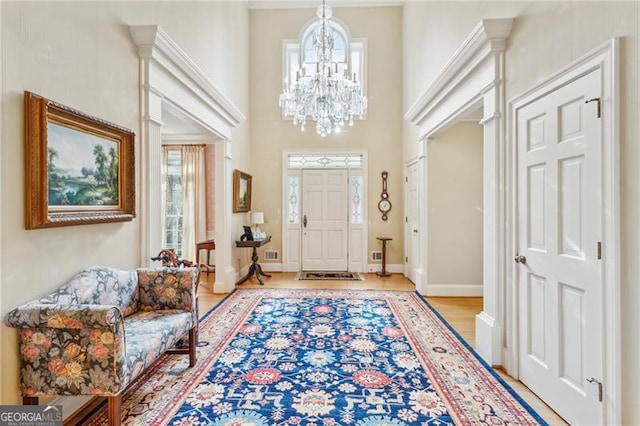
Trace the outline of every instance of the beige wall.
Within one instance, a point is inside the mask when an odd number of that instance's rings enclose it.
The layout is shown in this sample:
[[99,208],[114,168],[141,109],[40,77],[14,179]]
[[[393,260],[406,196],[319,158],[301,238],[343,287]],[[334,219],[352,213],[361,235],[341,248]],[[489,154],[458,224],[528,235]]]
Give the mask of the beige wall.
[[[638,107],[640,100],[638,95],[639,15],[639,3],[633,2],[406,2],[403,11],[403,63],[404,81],[403,112],[407,109],[422,93],[462,42],[482,18],[515,17],[513,29],[507,42],[506,59],[506,100],[512,99],[556,71],[613,37],[620,37],[620,81],[621,93],[620,124],[621,250],[621,279],[622,359],[623,385],[622,403],[624,424],[640,424],[640,326],[640,311],[637,307],[640,303],[640,261],[640,222],[638,190],[640,186],[638,138]],[[406,158],[415,153],[417,133],[415,128],[405,124],[404,141]]]
[[427,235],[427,285],[443,285],[460,284],[481,286],[483,282],[483,215],[483,164],[483,128],[476,123],[460,123],[444,132],[427,144]]
[[[265,248],[282,251],[282,150],[367,150],[369,159],[368,187],[369,237],[368,252],[381,249],[375,236],[387,236],[394,239],[388,246],[388,264],[403,264],[403,169],[401,143],[402,120],[401,103],[402,88],[401,79],[401,7],[380,7],[376,8],[334,8],[334,16],[347,25],[353,38],[366,38],[368,45],[368,120],[356,121],[353,127],[339,135],[330,135],[325,138],[318,137],[312,124],[303,133],[289,121],[282,120],[278,100],[282,87],[282,42],[286,39],[297,39],[301,28],[315,16],[315,9],[267,10],[252,10],[250,23],[251,103],[250,113],[251,133],[251,152],[253,176],[253,210],[264,212],[266,223],[261,228],[273,236],[272,243]],[[386,222],[382,220],[377,208],[381,190],[380,174],[384,169],[389,172],[388,191],[393,207]]]
[[[28,90],[135,131],[137,135],[136,150],[137,174],[135,187],[140,188],[139,68],[137,51],[129,34],[128,25],[159,24],[230,99],[246,114],[248,110],[248,12],[245,3],[117,2],[2,2],[2,118],[0,161],[1,203],[0,316],[19,304],[45,294],[57,287],[80,269],[97,264],[130,269],[141,264],[139,219],[123,223],[78,226],[26,231],[24,227],[24,174],[23,91]],[[18,368],[15,330],[2,326],[1,335],[0,403],[5,404],[18,403]],[[233,131],[234,161],[245,167],[249,166],[247,125],[243,124]]]

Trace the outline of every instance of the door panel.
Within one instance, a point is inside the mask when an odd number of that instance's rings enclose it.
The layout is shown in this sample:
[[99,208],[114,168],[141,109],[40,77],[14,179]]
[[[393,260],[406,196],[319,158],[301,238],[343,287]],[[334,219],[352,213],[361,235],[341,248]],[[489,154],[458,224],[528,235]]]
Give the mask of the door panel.
[[417,283],[417,270],[419,265],[418,261],[419,251],[419,201],[418,188],[419,164],[415,163],[407,167],[406,184],[406,224],[405,228],[407,245],[406,262],[407,276],[413,283]]
[[346,271],[348,267],[348,189],[347,170],[334,169],[326,170],[302,170],[302,208],[303,218],[306,217],[306,226],[303,221],[302,269],[308,271]]
[[597,257],[597,245],[602,236],[601,163],[600,121],[586,101],[600,96],[600,73],[593,71],[519,109],[516,114],[518,162],[518,220],[520,261],[518,266],[519,282],[519,369],[520,379],[571,424],[603,424],[602,404],[599,400],[597,384],[586,382],[591,377],[601,380],[603,371],[602,296],[602,267]]

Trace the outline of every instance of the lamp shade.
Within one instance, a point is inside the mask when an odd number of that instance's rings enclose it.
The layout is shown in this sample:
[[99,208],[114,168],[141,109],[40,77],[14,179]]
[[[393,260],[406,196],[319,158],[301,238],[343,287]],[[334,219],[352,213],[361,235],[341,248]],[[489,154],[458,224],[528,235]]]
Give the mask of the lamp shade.
[[251,212],[250,219],[252,224],[263,224],[264,222],[264,216],[263,212]]

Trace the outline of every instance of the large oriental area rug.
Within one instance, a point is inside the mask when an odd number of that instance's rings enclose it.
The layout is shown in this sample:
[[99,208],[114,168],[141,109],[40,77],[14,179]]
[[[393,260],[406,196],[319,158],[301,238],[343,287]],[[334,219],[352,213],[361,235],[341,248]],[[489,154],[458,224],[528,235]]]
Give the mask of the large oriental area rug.
[[[389,291],[242,289],[232,293],[201,321],[198,364],[193,368],[187,368],[186,356],[165,356],[149,374],[127,391],[123,404],[125,424],[146,425],[303,425],[308,426],[353,425],[363,426],[402,425],[522,425],[545,424],[543,420],[470,349],[417,293]],[[103,413],[92,424],[106,424],[106,417]]]

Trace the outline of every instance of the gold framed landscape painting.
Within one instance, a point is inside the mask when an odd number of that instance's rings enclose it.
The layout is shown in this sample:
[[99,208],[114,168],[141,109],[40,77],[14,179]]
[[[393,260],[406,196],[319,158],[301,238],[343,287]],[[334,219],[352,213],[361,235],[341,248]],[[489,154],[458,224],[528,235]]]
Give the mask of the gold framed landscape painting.
[[25,110],[26,206],[26,229],[32,229],[95,223],[130,221],[135,217],[135,183],[134,146],[135,134],[131,131],[112,123],[93,117],[25,90],[24,96]]
[[252,176],[238,170],[234,170],[233,201],[233,213],[242,212],[248,212],[251,208],[251,198]]

